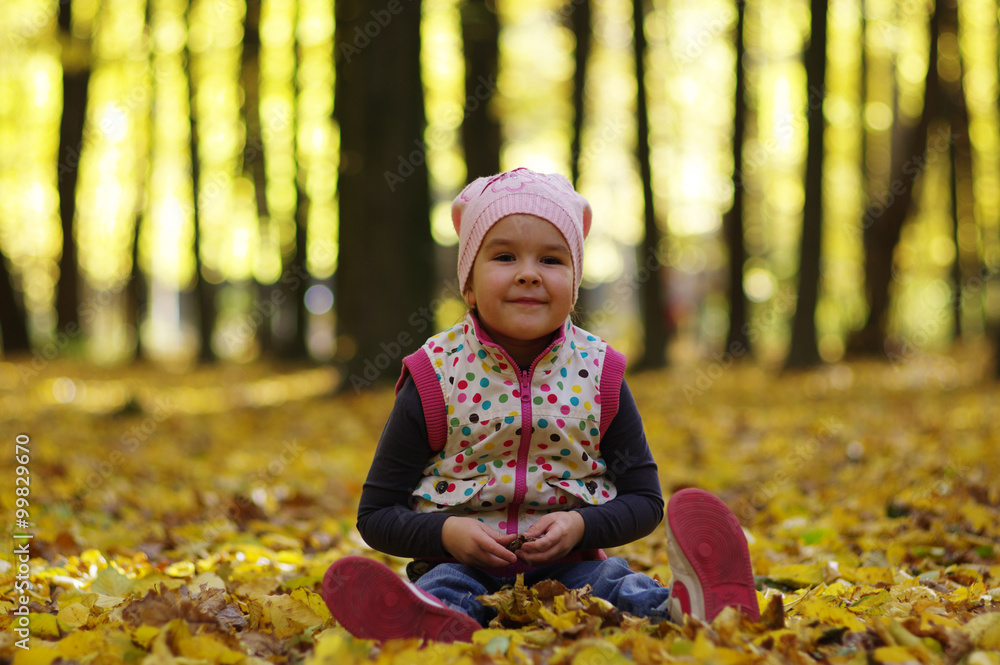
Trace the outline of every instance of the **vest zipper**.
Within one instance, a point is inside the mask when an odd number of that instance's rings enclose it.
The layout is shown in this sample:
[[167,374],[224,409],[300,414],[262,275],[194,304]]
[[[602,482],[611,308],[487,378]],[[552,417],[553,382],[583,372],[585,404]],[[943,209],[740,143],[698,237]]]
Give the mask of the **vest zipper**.
[[[524,373],[503,347],[496,344],[489,344],[503,353],[518,377],[521,403],[521,433],[516,460],[515,475],[515,493],[507,509],[506,530],[507,534],[519,534],[519,516],[520,508],[527,490],[527,471],[531,437],[533,430],[531,383],[535,369],[539,360],[547,356],[554,346],[566,340],[565,335],[561,338],[554,339],[547,348],[535,358],[528,370]],[[481,340],[481,344],[488,345]]]
[[515,481],[515,492],[508,510],[507,521],[507,533],[519,534],[519,517],[520,507],[527,490],[526,484],[527,464],[533,425],[531,398],[531,378],[534,368],[534,362],[527,373],[523,373],[517,365],[513,365],[518,373],[521,393],[521,435],[518,448]]

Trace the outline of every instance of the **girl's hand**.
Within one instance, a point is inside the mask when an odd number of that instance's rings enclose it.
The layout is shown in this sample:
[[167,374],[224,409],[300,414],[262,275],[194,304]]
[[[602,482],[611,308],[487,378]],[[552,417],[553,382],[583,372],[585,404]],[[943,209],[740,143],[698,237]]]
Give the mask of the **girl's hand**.
[[452,516],[445,520],[442,529],[442,539],[445,549],[455,558],[462,563],[470,566],[490,568],[502,567],[517,562],[517,556],[505,547],[517,537],[513,534],[502,534],[473,518]]
[[568,554],[583,538],[585,527],[583,519],[579,512],[570,510],[552,512],[545,515],[524,532],[524,535],[536,539],[525,543],[518,552],[518,556],[530,564],[536,566],[547,564]]

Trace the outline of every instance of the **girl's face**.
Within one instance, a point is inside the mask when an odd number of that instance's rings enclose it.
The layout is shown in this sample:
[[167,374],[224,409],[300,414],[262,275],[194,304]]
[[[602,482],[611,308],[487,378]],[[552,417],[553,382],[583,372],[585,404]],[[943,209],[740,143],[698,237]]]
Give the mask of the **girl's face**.
[[478,251],[464,295],[466,304],[477,309],[480,320],[493,340],[503,346],[518,364],[527,365],[548,345],[552,334],[563,324],[573,307],[574,276],[571,252],[561,232],[551,223],[534,215],[516,214],[503,218],[488,231]]

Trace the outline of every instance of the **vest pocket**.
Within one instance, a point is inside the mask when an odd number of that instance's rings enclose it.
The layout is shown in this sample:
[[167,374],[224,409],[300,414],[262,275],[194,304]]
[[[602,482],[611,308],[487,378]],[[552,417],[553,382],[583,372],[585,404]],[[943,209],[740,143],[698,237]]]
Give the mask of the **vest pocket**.
[[571,505],[598,505],[608,502],[616,496],[617,492],[613,483],[604,476],[592,476],[579,479],[569,479],[551,478],[546,480],[547,484],[556,491],[557,496],[566,496],[569,500]]
[[445,478],[440,476],[424,476],[412,494],[418,499],[417,510],[433,511],[438,507],[451,507],[463,505],[475,500],[488,481],[489,477],[481,477],[470,479]]

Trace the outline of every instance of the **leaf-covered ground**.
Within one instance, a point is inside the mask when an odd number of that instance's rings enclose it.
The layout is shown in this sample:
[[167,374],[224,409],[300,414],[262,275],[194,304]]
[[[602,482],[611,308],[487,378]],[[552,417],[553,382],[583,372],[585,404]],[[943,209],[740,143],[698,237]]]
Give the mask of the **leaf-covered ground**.
[[[223,367],[175,376],[141,366],[103,371],[60,362],[0,363],[0,430],[5,448],[0,464],[5,545],[0,565],[0,663],[84,663],[564,663],[570,665],[691,662],[1000,664],[1000,387],[980,377],[986,360],[975,353],[947,357],[921,356],[904,365],[842,364],[791,377],[718,364],[629,376],[667,494],[689,484],[715,491],[736,512],[747,530],[764,620],[754,625],[726,611],[713,624],[657,625],[616,613],[583,591],[552,588],[513,589],[492,601],[502,607],[503,625],[478,632],[474,644],[420,646],[411,640],[379,645],[350,637],[331,617],[318,594],[322,573],[338,557],[361,553],[401,569],[405,562],[368,550],[353,527],[359,491],[392,398],[391,391],[324,397],[338,378],[330,371],[251,366]],[[669,585],[663,530],[614,552]],[[30,479],[30,539],[14,539],[16,466],[25,466]],[[15,436],[28,436],[29,462],[15,460]],[[27,605],[19,604],[18,572],[31,583]],[[13,549],[30,542],[27,571]]]

